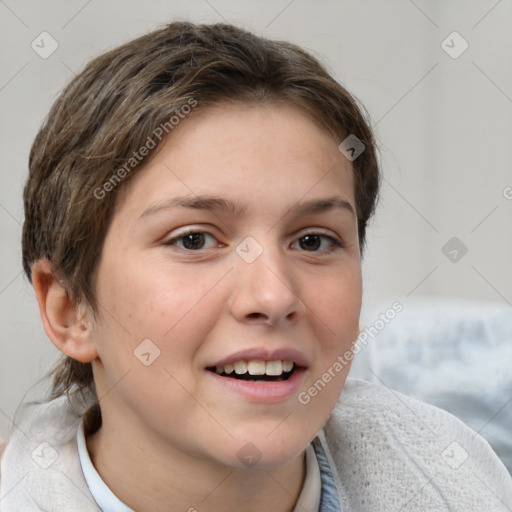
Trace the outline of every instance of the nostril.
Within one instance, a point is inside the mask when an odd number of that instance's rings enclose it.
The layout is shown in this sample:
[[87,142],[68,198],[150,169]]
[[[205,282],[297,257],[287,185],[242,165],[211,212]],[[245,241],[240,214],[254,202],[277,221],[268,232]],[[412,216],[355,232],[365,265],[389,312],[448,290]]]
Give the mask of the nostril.
[[[246,315],[247,318],[252,319],[260,319],[269,320],[270,318],[269,316],[263,313],[255,312]],[[289,320],[293,320],[297,317],[297,313],[296,311],[292,311],[292,312],[286,315],[286,319]]]
[[254,312],[256,313],[251,313],[247,315],[250,318],[259,318],[265,315],[261,314],[263,313]]

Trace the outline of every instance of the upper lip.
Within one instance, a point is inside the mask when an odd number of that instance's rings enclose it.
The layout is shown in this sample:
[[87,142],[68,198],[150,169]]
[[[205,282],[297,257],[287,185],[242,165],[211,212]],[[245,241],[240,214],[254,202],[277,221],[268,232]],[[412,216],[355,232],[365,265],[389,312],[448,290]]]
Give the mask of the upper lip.
[[305,355],[296,349],[290,348],[268,349],[261,347],[260,348],[244,349],[223,358],[208,366],[209,367],[222,366],[228,364],[232,364],[238,361],[244,360],[248,361],[253,360],[259,360],[267,362],[280,360],[294,362],[297,366],[304,367],[308,367],[308,361]]

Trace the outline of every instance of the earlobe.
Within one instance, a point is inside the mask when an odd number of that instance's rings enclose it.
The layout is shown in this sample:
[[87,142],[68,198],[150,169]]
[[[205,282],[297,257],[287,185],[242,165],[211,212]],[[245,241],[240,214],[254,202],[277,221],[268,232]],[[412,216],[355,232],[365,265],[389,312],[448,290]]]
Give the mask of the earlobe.
[[36,295],[44,328],[48,336],[57,348],[66,355],[81,362],[90,362],[97,358],[98,354],[91,335],[91,325],[85,315],[74,302],[54,271],[52,264],[46,260],[39,260],[32,267],[32,281]]

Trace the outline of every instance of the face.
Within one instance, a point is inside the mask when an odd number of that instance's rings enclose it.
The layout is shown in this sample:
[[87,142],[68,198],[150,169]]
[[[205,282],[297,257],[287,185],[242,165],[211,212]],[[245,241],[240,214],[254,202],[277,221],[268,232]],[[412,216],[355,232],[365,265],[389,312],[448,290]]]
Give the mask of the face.
[[148,165],[136,175],[119,197],[115,215],[109,228],[94,280],[100,314],[92,325],[92,337],[99,356],[92,364],[104,419],[103,428],[118,428],[122,435],[160,449],[232,467],[276,468],[297,457],[325,423],[337,400],[349,370],[348,360],[338,362],[357,337],[361,298],[361,278],[352,168],[329,134],[293,105],[248,106],[225,104],[203,111],[181,122]]

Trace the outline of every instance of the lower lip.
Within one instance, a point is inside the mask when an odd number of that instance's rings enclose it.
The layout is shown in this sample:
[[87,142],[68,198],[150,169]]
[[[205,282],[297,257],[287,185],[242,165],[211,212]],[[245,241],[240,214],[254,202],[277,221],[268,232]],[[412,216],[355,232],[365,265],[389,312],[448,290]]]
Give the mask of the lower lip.
[[255,381],[239,380],[235,378],[223,377],[213,372],[206,370],[209,375],[217,382],[229,391],[237,393],[250,401],[261,403],[277,403],[285,401],[297,395],[305,376],[306,369],[300,368],[294,371],[290,378],[286,380],[273,382],[267,381]]

